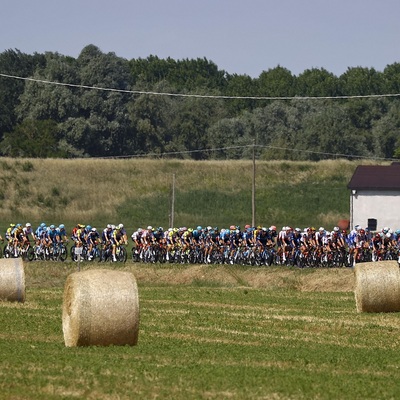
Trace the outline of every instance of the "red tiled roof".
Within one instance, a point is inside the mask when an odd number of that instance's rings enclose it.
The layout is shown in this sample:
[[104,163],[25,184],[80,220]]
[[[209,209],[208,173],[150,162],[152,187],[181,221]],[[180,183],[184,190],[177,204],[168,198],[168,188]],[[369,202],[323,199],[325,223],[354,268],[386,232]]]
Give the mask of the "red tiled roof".
[[386,166],[358,166],[355,171],[347,187],[353,190],[366,190],[370,189],[377,190],[400,190],[400,163],[393,163],[392,165]]

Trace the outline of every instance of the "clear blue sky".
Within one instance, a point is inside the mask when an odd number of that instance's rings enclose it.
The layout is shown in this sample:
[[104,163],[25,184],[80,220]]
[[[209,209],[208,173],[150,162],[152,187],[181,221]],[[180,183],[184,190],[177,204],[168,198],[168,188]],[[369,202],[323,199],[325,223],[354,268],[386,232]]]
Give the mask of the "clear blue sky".
[[297,75],[311,68],[323,68],[339,76],[350,67],[369,67],[382,72],[386,65],[400,62],[400,0],[61,0],[4,0],[1,5],[0,18],[0,52],[10,49],[16,49],[29,54],[51,51],[76,57],[87,44],[94,44],[104,52],[113,52],[118,56],[128,59],[145,58],[152,54],[162,58],[184,59],[206,58],[229,73],[246,74],[257,78],[261,72],[280,65]]

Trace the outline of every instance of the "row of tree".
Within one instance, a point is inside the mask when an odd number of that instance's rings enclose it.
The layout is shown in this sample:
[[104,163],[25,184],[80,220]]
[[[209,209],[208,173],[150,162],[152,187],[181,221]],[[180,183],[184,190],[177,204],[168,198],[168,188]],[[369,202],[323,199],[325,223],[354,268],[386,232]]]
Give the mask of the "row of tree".
[[[382,73],[372,68],[350,68],[342,75],[338,77],[324,69],[310,69],[297,76],[281,66],[262,72],[258,78],[228,73],[206,59],[187,60],[160,59],[154,56],[143,59],[126,60],[111,53],[104,53],[94,45],[88,45],[81,52],[77,59],[53,53],[27,55],[17,50],[8,50],[0,54],[0,74],[34,79],[26,80],[0,76],[0,151],[2,155],[26,157],[83,157],[126,156],[151,154],[199,159],[251,157],[255,142],[257,151],[257,157],[267,159],[283,158],[296,160],[330,158],[339,156],[396,158],[400,156],[400,98],[400,63],[388,65]],[[329,97],[383,95],[391,96],[337,99],[306,99],[303,97]],[[269,100],[264,97],[288,97],[292,99]],[[63,83],[69,85],[54,85],[43,81]],[[91,89],[87,87],[107,88],[116,90]]]

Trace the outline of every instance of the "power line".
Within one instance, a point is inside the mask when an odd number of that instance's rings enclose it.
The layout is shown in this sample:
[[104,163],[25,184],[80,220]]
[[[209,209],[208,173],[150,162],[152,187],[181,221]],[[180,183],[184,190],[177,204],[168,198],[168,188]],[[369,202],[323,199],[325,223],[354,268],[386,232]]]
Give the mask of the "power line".
[[400,93],[390,94],[381,94],[342,96],[294,96],[271,97],[267,96],[235,96],[213,95],[184,94],[176,93],[159,92],[149,91],[129,90],[91,86],[58,82],[18,76],[0,73],[1,77],[20,80],[53,85],[94,90],[115,92],[128,94],[177,97],[196,98],[219,99],[230,99],[253,100],[330,100],[351,99],[396,97],[400,97]]
[[258,148],[263,148],[275,150],[280,150],[301,153],[305,153],[340,158],[349,158],[369,160],[392,161],[398,161],[398,159],[390,158],[367,156],[339,153],[335,153],[316,151],[278,146],[249,144],[250,145],[233,146],[205,149],[200,149],[179,151],[156,153],[136,154],[130,155],[116,156],[90,157],[94,159],[122,159],[139,158],[156,157],[160,158],[179,155],[198,153],[208,153],[228,150],[232,150],[249,148],[253,149]]

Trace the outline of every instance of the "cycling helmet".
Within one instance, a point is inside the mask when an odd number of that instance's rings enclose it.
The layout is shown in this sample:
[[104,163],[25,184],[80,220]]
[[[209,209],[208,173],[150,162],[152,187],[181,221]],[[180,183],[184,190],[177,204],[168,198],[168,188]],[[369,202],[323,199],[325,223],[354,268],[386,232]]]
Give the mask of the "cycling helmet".
[[360,234],[365,234],[365,230],[363,229],[361,229],[359,230]]
[[163,227],[158,227],[157,231],[162,232],[163,231]]
[[65,229],[65,225],[64,224],[60,224],[59,227],[59,229]]
[[26,223],[26,227],[31,227],[31,223],[27,222],[29,223]]
[[142,228],[138,228],[137,231],[139,233],[143,232],[142,231]]
[[339,230],[339,227],[335,226],[333,230],[335,231],[333,232],[339,232],[340,228]]
[[19,224],[16,224],[17,229],[18,228],[21,227],[21,224],[17,223]]
[[10,227],[12,227],[12,228],[16,226],[14,225],[16,224],[10,223]]
[[299,228],[295,228],[295,231],[298,233],[302,232],[301,231],[301,229]]
[[44,228],[46,225],[43,221],[40,225],[40,227]]
[[267,232],[267,228],[265,227],[263,227],[262,230],[263,232]]
[[86,226],[87,231],[89,231],[93,228],[89,225]]
[[321,232],[325,230],[323,227],[320,227],[319,230]]
[[218,231],[218,227],[216,227],[218,226],[214,227],[214,231]]
[[107,224],[107,229],[112,229],[112,225],[111,224]]
[[270,228],[271,231],[276,231],[276,226],[273,226],[273,224]]
[[211,226],[207,226],[207,230],[210,231],[212,230],[212,227]]
[[147,229],[148,230],[152,230],[154,228],[152,226],[148,226]]
[[391,235],[388,231],[385,236],[387,237],[385,238],[391,238]]
[[124,226],[121,222],[119,225],[120,230],[121,229],[125,228],[124,227]]
[[245,227],[245,229],[249,229],[251,226],[248,224],[246,224]]
[[316,230],[315,227],[311,227],[310,229],[311,231],[315,231]]
[[188,228],[188,232],[193,232],[193,229],[192,228]]
[[233,225],[232,224],[229,228],[231,231],[236,229],[237,228]]
[[94,226],[91,230],[92,232],[96,232],[97,230]]
[[400,235],[400,229],[399,229],[395,231],[396,235]]
[[53,225],[50,225],[50,229],[53,229],[51,230],[55,229],[55,225],[51,224]]
[[203,230],[202,229],[202,226],[197,226],[196,230],[197,229],[199,231]]

